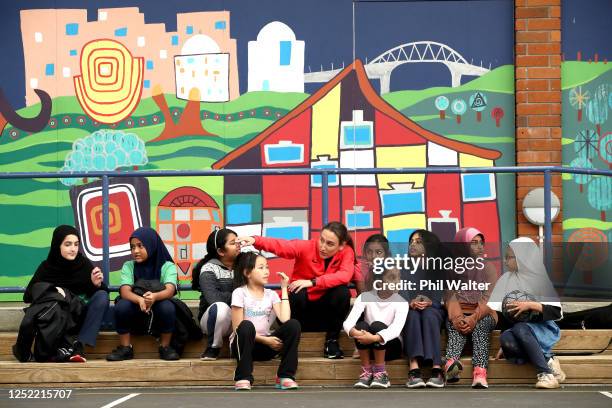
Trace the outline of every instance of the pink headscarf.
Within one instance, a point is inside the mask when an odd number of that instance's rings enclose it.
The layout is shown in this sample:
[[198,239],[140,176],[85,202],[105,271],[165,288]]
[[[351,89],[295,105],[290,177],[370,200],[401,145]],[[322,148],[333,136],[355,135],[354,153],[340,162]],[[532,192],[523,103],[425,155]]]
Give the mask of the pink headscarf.
[[[476,228],[469,227],[458,230],[453,241],[457,244],[466,244],[466,247],[461,250],[458,255],[464,257],[471,257],[471,253],[469,251],[469,245],[474,238],[480,234],[484,242],[484,234]],[[480,269],[476,268],[467,269],[459,278],[463,280],[469,280],[484,283],[487,281],[487,265],[485,262],[485,268]],[[472,290],[470,291],[457,291],[456,295],[459,301],[465,303],[478,303],[484,294],[483,291]]]

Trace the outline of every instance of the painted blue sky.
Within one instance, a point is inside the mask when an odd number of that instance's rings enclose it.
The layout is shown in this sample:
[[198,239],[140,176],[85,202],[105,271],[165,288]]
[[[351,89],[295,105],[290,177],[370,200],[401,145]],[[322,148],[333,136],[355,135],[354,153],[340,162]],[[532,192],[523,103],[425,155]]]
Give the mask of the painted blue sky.
[[[89,0],[85,2],[70,0],[24,0],[17,2],[3,2],[0,6],[0,37],[5,58],[15,63],[4,64],[1,86],[16,108],[24,105],[24,70],[19,17],[19,9],[51,8],[87,8],[90,21],[97,19],[97,8],[136,6],[145,14],[146,23],[165,23],[168,31],[176,30],[176,14],[190,11],[231,10],[231,37],[238,40],[238,60],[241,92],[245,92],[247,85],[247,42],[255,39],[260,29],[270,21],[279,20],[290,26],[298,39],[306,41],[305,70],[309,67],[313,70],[351,63],[353,56],[353,9],[355,18],[355,51],[358,58],[370,60],[386,50],[407,42],[426,40],[441,42],[448,45],[476,64],[495,67],[513,63],[513,0],[433,1],[406,1],[292,0],[178,0],[174,1],[114,0]],[[392,77],[391,90],[416,89],[450,85],[450,73],[442,64],[409,64],[396,69]],[[310,92],[320,85],[307,85],[306,91]]]

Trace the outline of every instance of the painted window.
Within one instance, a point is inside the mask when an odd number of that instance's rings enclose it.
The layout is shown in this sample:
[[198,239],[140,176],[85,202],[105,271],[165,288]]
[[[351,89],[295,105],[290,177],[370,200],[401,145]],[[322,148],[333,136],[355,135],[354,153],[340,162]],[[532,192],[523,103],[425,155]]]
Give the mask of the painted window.
[[280,41],[280,65],[283,66],[287,66],[291,64],[291,45],[292,47],[291,41]]
[[72,56],[77,56],[77,51],[76,49],[72,49],[71,51],[70,49],[69,55]]
[[54,74],[54,64],[52,63],[48,64],[46,64],[45,69],[45,75],[48,76],[53,76]]
[[263,80],[262,86],[262,90],[265,91],[269,91],[270,87],[270,85],[269,80],[265,79],[267,80]]
[[150,88],[150,80],[144,80],[143,83],[144,88]]
[[343,148],[362,147],[371,147],[373,144],[372,129],[372,125],[348,125],[343,127]]
[[266,164],[303,163],[304,159],[304,144],[293,144],[289,141],[281,141],[277,144],[269,144],[264,146],[265,158]]
[[168,209],[160,209],[158,215],[159,221],[172,221],[172,210]]
[[178,44],[178,35],[173,35],[171,38],[171,43],[173,46],[177,46]]
[[424,194],[422,188],[421,190],[407,191],[385,191],[381,192],[382,208],[383,216],[408,213],[424,213]]
[[146,65],[147,70],[152,70],[154,68],[154,64],[153,60],[147,60]]
[[286,226],[275,226],[269,225],[264,228],[263,235],[267,237],[277,238],[290,240],[293,239],[306,239],[305,227],[300,225]]
[[388,239],[390,243],[407,243],[410,236],[415,230],[416,229],[402,229],[398,230],[392,230],[388,231],[387,236]]
[[486,173],[482,174],[461,174],[462,190],[462,195],[463,201],[469,202],[470,201],[476,201],[491,200],[496,198],[495,183],[494,173]]
[[249,224],[261,222],[261,196],[257,194],[228,194],[226,197],[226,222],[228,225]]
[[65,31],[66,35],[70,36],[74,36],[78,35],[79,28],[79,24],[77,23],[67,23],[65,27]]
[[[338,164],[337,161],[331,161],[327,162],[313,162],[311,165],[312,168],[319,168],[323,169],[332,168],[338,168]],[[322,175],[311,175],[311,187],[322,187]],[[339,185],[338,176],[337,174],[328,174],[328,186],[335,186]]]
[[348,229],[369,229],[373,228],[373,211],[364,211],[348,210],[345,212],[346,218],[346,225]]
[[117,28],[114,33],[115,33],[115,36],[119,37],[123,37],[127,36],[127,27],[119,27],[121,28]]
[[226,21],[222,20],[220,20],[215,22],[214,27],[217,30],[225,30],[226,28]]
[[190,35],[193,34],[193,27],[192,25],[188,25],[186,28],[186,34]]

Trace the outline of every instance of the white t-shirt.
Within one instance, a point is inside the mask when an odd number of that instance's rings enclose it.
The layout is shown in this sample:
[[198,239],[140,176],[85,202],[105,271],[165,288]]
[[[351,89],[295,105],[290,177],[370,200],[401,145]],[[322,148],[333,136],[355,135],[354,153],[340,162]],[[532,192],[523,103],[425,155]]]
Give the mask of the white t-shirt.
[[276,315],[273,309],[272,305],[282,302],[275,291],[268,289],[264,289],[264,293],[261,299],[256,298],[251,294],[245,285],[234,290],[232,294],[231,306],[240,307],[244,309],[244,319],[250,321],[254,324],[257,334],[261,336],[266,336],[270,335],[270,328],[276,319]]

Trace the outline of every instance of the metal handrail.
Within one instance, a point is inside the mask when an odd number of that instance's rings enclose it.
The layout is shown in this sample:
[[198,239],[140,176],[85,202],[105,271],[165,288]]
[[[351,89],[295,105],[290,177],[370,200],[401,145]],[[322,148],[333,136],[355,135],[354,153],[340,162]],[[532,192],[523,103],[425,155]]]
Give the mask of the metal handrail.
[[[612,176],[612,170],[591,169],[557,166],[511,166],[489,167],[439,167],[411,168],[285,168],[253,169],[171,170],[149,171],[99,171],[77,172],[0,172],[0,179],[71,178],[102,178],[103,266],[104,282],[108,284],[110,269],[109,244],[109,178],[142,177],[231,176],[282,175],[319,175],[323,178],[321,183],[322,195],[322,223],[326,224],[328,220],[328,198],[329,188],[328,179],[329,175],[357,174],[455,174],[492,173],[497,174],[544,173],[544,191],[545,223],[544,227],[545,243],[544,258],[546,267],[549,272],[552,268],[552,223],[550,214],[551,202],[550,197],[552,173],[584,174],[606,176]],[[26,289],[22,287],[0,287],[0,293],[21,293]]]

